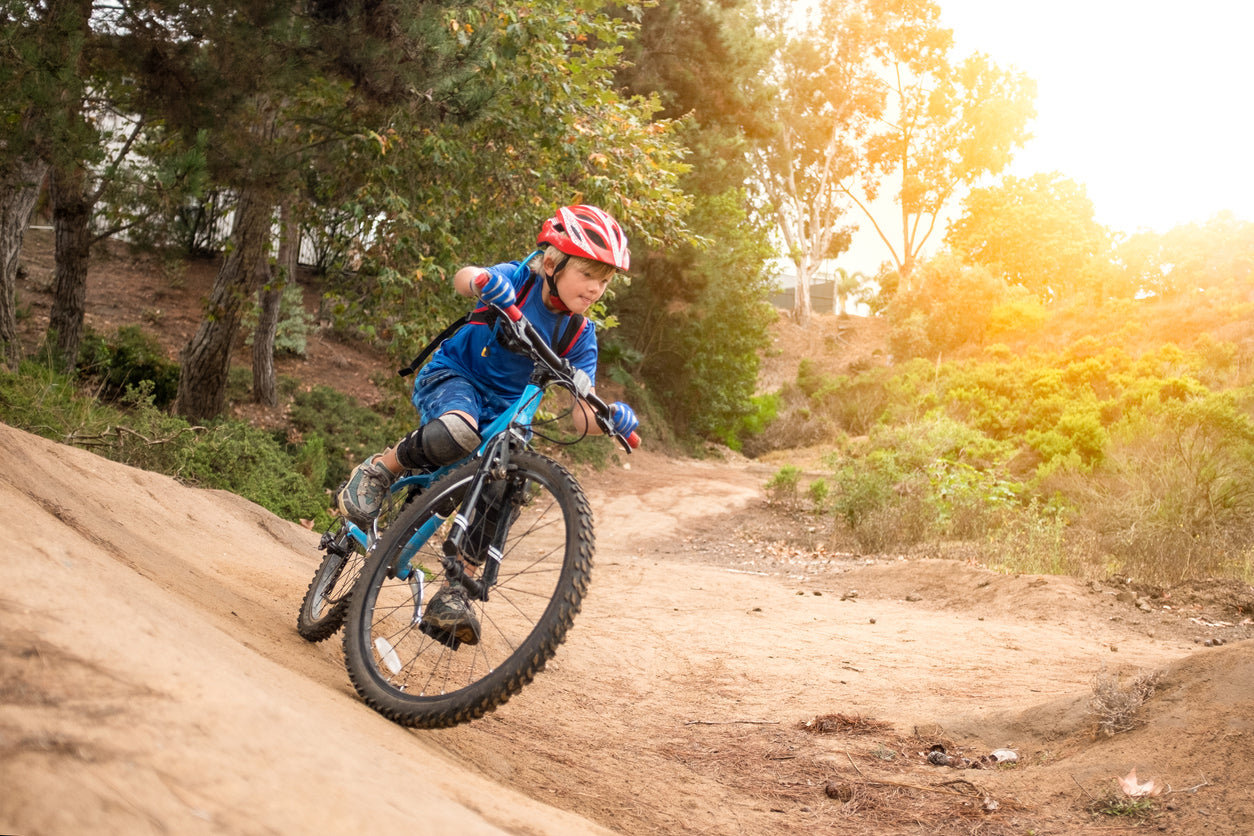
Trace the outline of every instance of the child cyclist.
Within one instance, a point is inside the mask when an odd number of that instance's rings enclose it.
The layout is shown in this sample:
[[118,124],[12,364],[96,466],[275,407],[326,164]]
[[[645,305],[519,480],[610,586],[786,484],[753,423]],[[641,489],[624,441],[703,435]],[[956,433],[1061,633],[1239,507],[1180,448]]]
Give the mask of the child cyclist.
[[[479,429],[503,413],[522,392],[532,372],[532,361],[505,349],[497,342],[492,325],[472,315],[468,324],[442,343],[416,377],[412,400],[420,416],[420,426],[394,446],[356,466],[336,499],[340,513],[361,525],[377,514],[391,485],[404,470],[431,470],[467,457],[482,442]],[[509,262],[485,268],[469,266],[459,269],[452,279],[457,294],[501,307],[516,304],[554,350],[596,382],[597,348],[594,323],[582,317],[604,293],[616,270],[628,270],[630,261],[626,237],[614,218],[594,206],[576,205],[562,208],[543,224],[538,236],[539,249],[521,262]],[[481,629],[461,585],[442,588],[427,605],[423,620],[468,644],[478,643]],[[639,424],[632,408],[618,401],[609,407],[614,432],[629,436]],[[600,433],[590,407],[578,400],[573,416],[577,432]]]

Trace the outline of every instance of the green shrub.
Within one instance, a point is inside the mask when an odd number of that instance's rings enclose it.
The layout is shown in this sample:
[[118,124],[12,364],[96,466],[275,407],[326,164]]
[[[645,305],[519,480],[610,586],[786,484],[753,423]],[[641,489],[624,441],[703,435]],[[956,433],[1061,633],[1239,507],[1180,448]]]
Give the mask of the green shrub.
[[760,436],[769,424],[777,418],[782,402],[781,396],[777,393],[768,393],[763,395],[755,396],[750,399],[748,413],[742,416],[731,426],[718,433],[718,437],[730,448],[737,451],[743,450],[743,440]]
[[896,487],[904,476],[895,457],[890,451],[875,450],[863,459],[847,462],[836,471],[833,480],[835,485],[833,510],[853,532],[867,519],[892,503]]
[[884,412],[890,396],[878,370],[866,372],[852,377],[842,375],[826,379],[809,395],[815,409],[833,418],[841,429],[852,435],[865,435]]
[[765,485],[769,503],[789,506],[795,506],[798,498],[801,473],[800,468],[792,465],[785,465],[778,470]]
[[199,429],[157,407],[150,379],[129,387],[115,402],[105,404],[81,393],[68,378],[39,364],[26,361],[15,374],[0,370],[0,421],[56,441],[82,447],[119,462],[176,477],[191,484],[227,490],[244,496],[287,520],[311,519],[326,524],[326,492],[317,479],[325,459],[314,439],[290,453],[281,438],[238,422],[222,421]]
[[182,449],[177,476],[191,484],[230,491],[259,504],[288,520],[313,519],[326,510],[326,495],[321,485],[314,485],[299,471],[298,460],[288,454],[282,441],[270,433],[235,422],[221,422],[212,425],[192,443]]
[[825,478],[818,478],[811,482],[807,489],[807,495],[815,510],[821,513],[824,509],[830,496],[830,488]]
[[172,404],[177,394],[180,369],[177,363],[166,358],[164,350],[156,339],[137,326],[122,326],[112,335],[101,335],[89,332],[83,340],[78,365],[78,374],[95,383],[99,398],[110,401],[119,400],[126,392],[128,387],[135,387],[146,381],[152,383],[151,392],[153,404],[162,409]]
[[325,466],[321,486],[332,490],[346,479],[352,468],[368,456],[379,452],[394,444],[417,425],[416,415],[410,411],[407,423],[399,417],[388,417],[362,406],[349,396],[325,386],[315,386],[305,390],[297,391],[289,411],[289,419],[297,433],[308,443],[318,436],[325,451]]
[[16,372],[9,372],[0,364],[0,421],[62,443],[74,434],[93,435],[103,432],[112,421],[117,412],[113,407],[101,407],[94,399],[82,397],[71,380],[44,364],[27,359],[21,362]]
[[[300,285],[293,282],[284,287],[280,297],[280,307],[274,342],[275,355],[289,355],[302,357],[306,356],[308,335],[315,328],[315,317],[305,309],[303,301],[303,291]],[[252,306],[242,325],[248,333],[247,344],[252,345],[255,332],[259,317],[259,306]]]

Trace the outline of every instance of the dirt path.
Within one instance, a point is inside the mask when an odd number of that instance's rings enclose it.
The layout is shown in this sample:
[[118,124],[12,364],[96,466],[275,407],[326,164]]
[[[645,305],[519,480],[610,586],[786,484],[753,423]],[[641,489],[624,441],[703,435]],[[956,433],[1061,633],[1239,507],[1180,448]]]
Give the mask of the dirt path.
[[[620,467],[583,477],[597,513],[598,556],[591,593],[567,643],[545,673],[502,709],[466,727],[421,733],[394,726],[359,703],[343,670],[338,642],[307,645],[294,632],[294,614],[316,562],[315,536],[226,493],[195,490],[0,426],[0,522],[10,541],[0,575],[0,833],[314,833],[418,827],[423,833],[913,833],[1119,833],[1125,825],[1178,833],[1254,833],[1250,784],[1254,774],[1254,645],[1239,618],[1193,604],[1144,612],[1109,590],[1055,577],[1005,576],[949,561],[878,560],[789,551],[770,536],[760,490],[767,473],[746,463],[674,462],[644,452]],[[1103,738],[1086,712],[1096,676],[1158,672],[1156,689],[1127,733]],[[1166,787],[1148,821],[1090,813],[1133,767]],[[1018,752],[1018,764],[974,771],[927,764],[923,754],[935,743],[972,758],[1005,746]],[[1222,636],[1225,645],[1205,648],[1197,640]]]

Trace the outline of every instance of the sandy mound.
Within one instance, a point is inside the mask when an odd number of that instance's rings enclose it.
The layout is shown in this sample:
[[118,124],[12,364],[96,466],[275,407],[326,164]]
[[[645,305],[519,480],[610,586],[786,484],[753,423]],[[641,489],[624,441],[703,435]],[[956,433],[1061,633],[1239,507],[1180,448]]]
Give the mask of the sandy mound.
[[[431,733],[403,730],[373,713],[351,691],[336,641],[310,646],[294,633],[295,612],[317,560],[314,535],[226,493],[195,489],[0,425],[0,519],[11,543],[0,570],[0,833],[309,833],[405,827],[427,833],[1106,833],[1130,821],[1089,812],[1131,768],[1164,786],[1147,826],[1177,833],[1251,833],[1254,643],[1235,641],[1250,630],[1232,617],[1225,646],[1204,648],[1195,642],[1218,622],[1198,609],[1143,611],[1112,593],[1068,578],[1003,576],[949,561],[866,560],[798,553],[776,541],[760,496],[764,473],[746,462],[677,462],[643,451],[622,467],[583,476],[597,515],[598,557],[591,593],[567,643],[543,675],[500,710],[468,726]],[[1125,733],[1102,737],[1088,708],[1096,676],[1132,677],[1158,671],[1156,687]],[[1012,767],[968,771],[929,765],[922,755],[934,742],[968,757],[1011,746],[1021,757]],[[803,723],[834,713],[846,718],[821,735]]]
[[392,830],[422,826],[425,832],[506,833],[583,833],[598,830],[592,823],[544,806],[460,768],[422,737],[402,730],[365,708],[351,691],[335,646],[310,646],[295,634],[293,614],[314,567],[316,537],[230,494],[186,488],[169,478],[129,468],[0,425],[0,524],[11,542],[0,568],[0,673],[0,831],[8,833],[319,833]]

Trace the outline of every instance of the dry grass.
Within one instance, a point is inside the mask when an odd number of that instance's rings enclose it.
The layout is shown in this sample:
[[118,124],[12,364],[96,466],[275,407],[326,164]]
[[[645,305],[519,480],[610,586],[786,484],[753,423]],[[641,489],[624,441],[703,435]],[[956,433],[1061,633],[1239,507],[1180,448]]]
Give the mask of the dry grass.
[[834,713],[817,716],[811,720],[800,723],[798,727],[805,731],[815,734],[834,734],[863,735],[892,730],[892,724],[872,719],[856,714],[849,715],[841,713]]
[[1153,694],[1161,677],[1161,672],[1152,672],[1139,675],[1124,684],[1117,675],[1102,671],[1094,679],[1092,696],[1090,700],[1090,714],[1095,718],[1099,732],[1107,737],[1135,728],[1136,716],[1143,705]]

